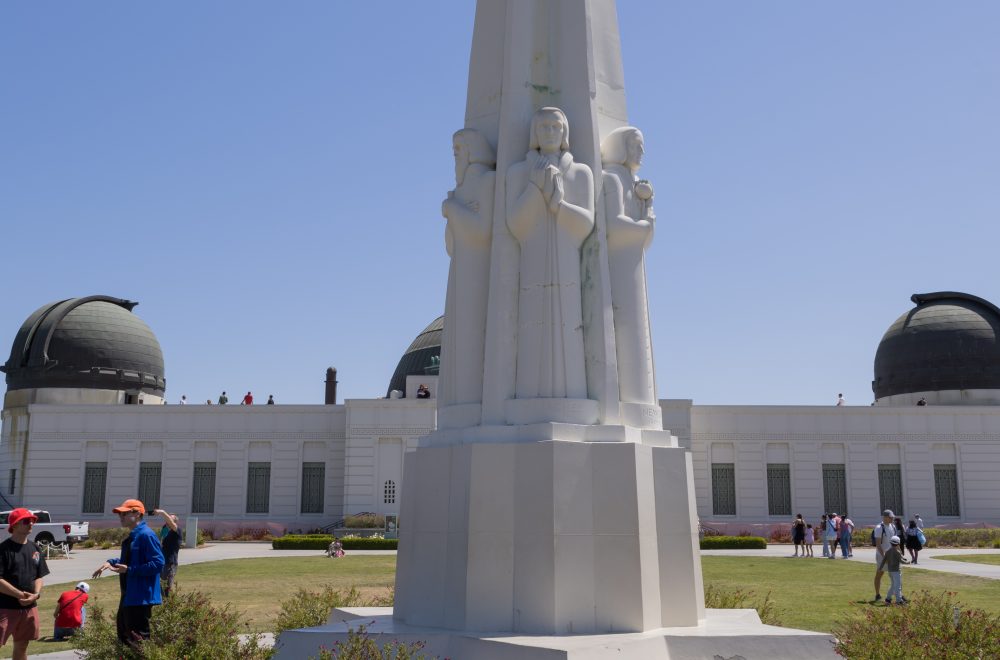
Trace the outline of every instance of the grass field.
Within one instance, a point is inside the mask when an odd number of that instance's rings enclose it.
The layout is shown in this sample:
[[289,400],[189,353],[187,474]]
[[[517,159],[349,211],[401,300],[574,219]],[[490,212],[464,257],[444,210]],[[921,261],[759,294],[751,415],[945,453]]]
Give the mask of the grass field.
[[935,559],[985,564],[996,565],[1000,565],[1000,554],[986,554],[982,555],[941,555],[933,557]]
[[[319,589],[328,584],[341,590],[356,586],[366,597],[384,593],[393,585],[396,556],[350,556],[333,561],[323,556],[298,558],[283,557],[233,560],[181,566],[177,588],[203,591],[220,603],[230,603],[244,613],[251,628],[267,631],[273,623],[282,601],[288,599],[300,588]],[[874,565],[859,562],[810,560],[785,558],[721,557],[711,556],[702,559],[705,582],[729,590],[750,590],[762,597],[768,592],[780,611],[782,624],[791,627],[828,632],[838,618],[859,614],[872,605]],[[963,605],[982,608],[1000,615],[1000,581],[908,568],[903,573],[904,595],[920,589],[955,592]],[[114,576],[91,581],[91,606],[98,604],[113,612],[118,602],[118,579]],[[46,586],[40,606],[43,637],[51,637],[54,605],[59,593],[72,588],[74,583]],[[41,653],[71,648],[67,642],[38,641],[31,644],[29,653]],[[10,658],[11,648],[10,644],[0,650],[0,658]],[[883,595],[889,584],[887,575],[883,583]],[[967,562],[977,555],[960,557]]]

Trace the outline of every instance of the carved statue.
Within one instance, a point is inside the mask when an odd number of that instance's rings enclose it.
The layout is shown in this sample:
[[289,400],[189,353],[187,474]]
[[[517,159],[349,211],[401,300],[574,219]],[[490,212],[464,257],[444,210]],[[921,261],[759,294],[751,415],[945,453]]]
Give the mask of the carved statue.
[[451,259],[448,280],[441,352],[441,364],[438,392],[439,408],[461,403],[481,402],[486,309],[488,298],[489,259],[495,180],[495,158],[493,150],[484,136],[473,129],[461,129],[453,135],[453,149],[455,160],[456,187],[442,203],[442,214],[447,219],[446,247]]
[[644,252],[652,241],[655,217],[652,206],[653,190],[648,181],[637,179],[635,175],[641,164],[644,148],[642,132],[633,127],[622,127],[611,132],[601,144],[604,198],[607,221],[608,252],[619,375],[620,400],[627,403],[656,404],[654,373],[646,287]]
[[580,247],[594,227],[594,176],[588,166],[575,163],[569,150],[569,128],[566,116],[559,108],[543,107],[534,114],[530,132],[530,148],[525,159],[511,166],[506,173],[507,226],[520,245],[517,352],[515,394],[517,399],[558,397],[585,399],[587,395],[582,319]]

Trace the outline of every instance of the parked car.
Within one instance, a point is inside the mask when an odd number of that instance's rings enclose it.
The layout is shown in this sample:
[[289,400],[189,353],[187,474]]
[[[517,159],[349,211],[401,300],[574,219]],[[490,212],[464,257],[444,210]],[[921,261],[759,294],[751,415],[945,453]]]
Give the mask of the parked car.
[[[76,522],[52,523],[49,511],[39,510],[31,510],[38,520],[33,527],[29,539],[39,545],[58,544],[66,544],[70,550],[74,544],[86,540],[89,536],[89,522]],[[7,527],[10,510],[0,512],[0,543],[10,537]]]

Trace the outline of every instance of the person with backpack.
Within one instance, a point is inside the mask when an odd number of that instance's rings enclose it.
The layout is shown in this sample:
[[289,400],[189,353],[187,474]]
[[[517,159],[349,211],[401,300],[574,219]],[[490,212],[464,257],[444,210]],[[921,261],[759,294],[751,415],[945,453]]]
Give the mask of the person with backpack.
[[827,514],[822,514],[820,522],[816,527],[816,530],[822,543],[823,558],[829,557],[829,545],[826,536],[827,518]]
[[894,513],[889,509],[882,511],[882,522],[872,530],[871,541],[876,550],[875,556],[877,569],[874,580],[875,594],[874,603],[883,600],[880,591],[881,582],[884,571],[884,559],[886,554],[891,548],[891,539],[897,535],[897,531],[893,523]]
[[84,605],[88,602],[89,585],[85,582],[79,582],[73,590],[63,592],[60,596],[53,614],[55,618],[53,637],[55,641],[60,641],[75,634],[84,625],[86,613]]

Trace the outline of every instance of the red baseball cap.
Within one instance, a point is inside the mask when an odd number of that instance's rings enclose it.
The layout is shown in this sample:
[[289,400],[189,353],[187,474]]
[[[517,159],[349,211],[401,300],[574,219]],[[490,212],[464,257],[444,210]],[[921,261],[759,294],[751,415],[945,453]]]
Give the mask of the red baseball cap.
[[127,499],[120,506],[113,509],[113,513],[125,513],[127,512],[136,511],[144,515],[146,514],[146,510],[142,502],[136,499]]
[[34,523],[39,519],[26,508],[14,508],[8,516],[8,531],[12,532],[14,525],[23,520],[29,519]]

